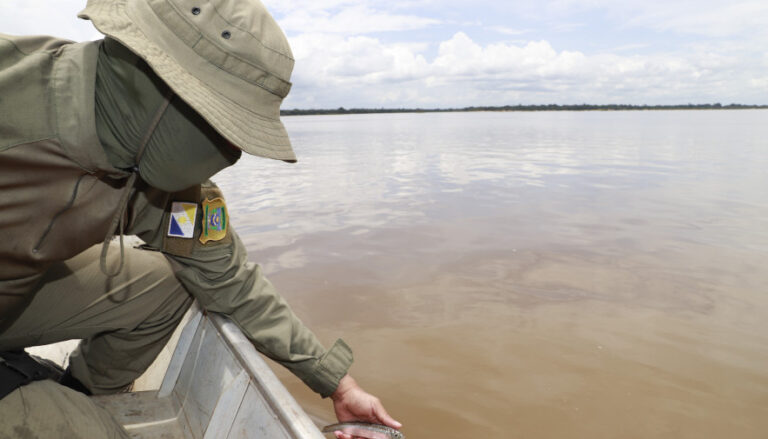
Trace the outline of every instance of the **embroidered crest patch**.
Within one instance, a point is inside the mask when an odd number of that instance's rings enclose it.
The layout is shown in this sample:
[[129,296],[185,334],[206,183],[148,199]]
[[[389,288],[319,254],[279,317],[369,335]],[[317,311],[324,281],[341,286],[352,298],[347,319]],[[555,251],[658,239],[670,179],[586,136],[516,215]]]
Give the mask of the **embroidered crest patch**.
[[222,198],[215,198],[212,200],[206,198],[202,204],[203,213],[202,222],[202,229],[199,240],[204,244],[209,241],[220,241],[226,237],[227,225],[228,220],[227,215],[226,206]]
[[188,238],[193,238],[197,211],[197,203],[179,202],[173,202],[171,208],[171,215],[169,223],[169,227],[167,235],[171,237]]

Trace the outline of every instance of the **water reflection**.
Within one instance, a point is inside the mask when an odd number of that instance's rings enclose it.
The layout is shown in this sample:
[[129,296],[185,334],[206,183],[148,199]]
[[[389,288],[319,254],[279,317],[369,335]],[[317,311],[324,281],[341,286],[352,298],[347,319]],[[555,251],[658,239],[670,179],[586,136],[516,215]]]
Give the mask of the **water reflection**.
[[[326,342],[342,334],[355,347],[357,362],[353,372],[405,421],[409,437],[613,438],[618,437],[760,437],[767,429],[768,299],[766,295],[768,244],[768,126],[765,111],[521,113],[467,113],[294,117],[285,119],[300,161],[294,165],[250,157],[215,178],[227,196],[232,220],[254,259],[261,263],[301,316]],[[313,414],[328,419],[328,407],[286,377],[291,389]]]

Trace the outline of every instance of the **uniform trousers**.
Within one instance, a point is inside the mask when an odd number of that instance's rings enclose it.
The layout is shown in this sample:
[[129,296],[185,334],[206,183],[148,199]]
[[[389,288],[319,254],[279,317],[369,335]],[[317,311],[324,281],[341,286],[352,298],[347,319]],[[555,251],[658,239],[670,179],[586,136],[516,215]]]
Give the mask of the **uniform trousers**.
[[[165,345],[193,300],[175,277],[170,264],[162,253],[125,247],[124,267],[117,276],[107,277],[100,269],[101,245],[91,248],[69,260],[53,265],[45,274],[40,288],[29,305],[14,323],[0,335],[0,351],[10,350],[74,339],[83,339],[69,358],[71,373],[95,395],[122,392],[148,368]],[[124,430],[102,409],[85,396],[50,381],[43,381],[23,386],[0,400],[0,439],[7,437],[126,437]],[[107,264],[112,267],[119,263],[119,244],[111,243]],[[81,433],[70,429],[61,430],[62,422],[75,428],[79,424],[89,427]],[[105,434],[93,435],[93,423],[105,429]],[[46,410],[41,419],[33,414],[38,410]],[[25,436],[19,436],[20,428],[24,429]]]

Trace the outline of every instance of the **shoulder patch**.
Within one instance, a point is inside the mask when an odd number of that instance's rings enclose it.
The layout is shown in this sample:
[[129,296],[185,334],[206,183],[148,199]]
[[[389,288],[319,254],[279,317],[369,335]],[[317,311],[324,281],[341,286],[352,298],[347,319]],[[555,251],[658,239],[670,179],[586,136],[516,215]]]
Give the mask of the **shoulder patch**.
[[227,224],[228,220],[226,206],[224,200],[219,197],[211,199],[206,197],[202,203],[202,217],[201,231],[199,241],[204,244],[210,241],[219,241],[225,238],[227,234]]
[[195,221],[198,207],[196,203],[182,202],[173,202],[172,205],[167,236],[171,237],[186,238],[190,239],[194,237]]

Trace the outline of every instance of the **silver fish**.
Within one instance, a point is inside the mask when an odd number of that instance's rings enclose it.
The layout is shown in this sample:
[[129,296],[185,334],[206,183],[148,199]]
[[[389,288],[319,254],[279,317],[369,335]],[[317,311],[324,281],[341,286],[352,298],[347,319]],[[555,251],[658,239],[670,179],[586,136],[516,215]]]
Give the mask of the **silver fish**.
[[335,431],[339,431],[357,437],[369,439],[405,439],[405,435],[399,431],[384,425],[360,422],[344,422],[325,426],[322,430],[323,433],[331,433]]

